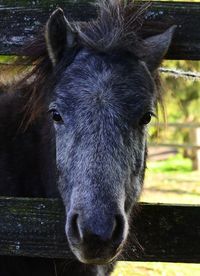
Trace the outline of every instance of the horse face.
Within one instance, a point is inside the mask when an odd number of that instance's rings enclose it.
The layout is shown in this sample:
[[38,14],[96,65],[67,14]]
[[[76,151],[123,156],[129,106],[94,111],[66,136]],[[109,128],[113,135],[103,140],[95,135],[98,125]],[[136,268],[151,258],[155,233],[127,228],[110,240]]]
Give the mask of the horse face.
[[[55,70],[64,64],[67,54],[74,50],[79,42],[78,52],[69,65],[65,67],[54,90],[54,96],[49,107],[53,117],[56,134],[57,166],[58,170],[58,185],[66,210],[66,233],[71,249],[79,260],[84,263],[102,264],[112,261],[119,253],[127,239],[130,213],[138,198],[142,189],[145,168],[146,154],[146,126],[150,121],[153,114],[157,98],[155,91],[154,72],[169,46],[172,35],[172,28],[161,35],[147,39],[144,43],[148,53],[144,54],[143,59],[139,59],[129,51],[117,48],[113,50],[109,39],[110,33],[106,31],[107,39],[103,31],[106,23],[102,20],[110,17],[101,15],[109,10],[110,6],[100,13],[100,18],[96,24],[102,21],[102,31],[100,26],[89,27],[84,34],[79,28],[75,31],[64,16],[60,9],[53,14],[47,23],[46,32],[47,47],[49,55]],[[103,50],[99,50],[102,40],[105,44]],[[120,9],[116,8],[116,19]],[[111,17],[114,13],[114,8],[112,7]],[[121,30],[116,36],[121,35]],[[122,24],[121,20],[116,24]],[[111,30],[115,30],[115,24]]]

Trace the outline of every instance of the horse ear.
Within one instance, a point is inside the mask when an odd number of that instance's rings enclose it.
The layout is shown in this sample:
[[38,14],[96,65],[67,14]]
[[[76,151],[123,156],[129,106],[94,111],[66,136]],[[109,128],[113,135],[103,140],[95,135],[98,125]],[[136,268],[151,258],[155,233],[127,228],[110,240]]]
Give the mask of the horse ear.
[[59,8],[58,9],[54,11],[47,22],[45,32],[46,43],[49,56],[54,66],[59,62],[66,48],[72,48],[75,46],[76,42],[76,33],[74,32],[72,27],[64,15],[63,9]]
[[171,43],[174,32],[176,28],[176,26],[173,26],[168,29],[168,30],[161,34],[150,37],[146,39],[145,40],[145,45],[148,53],[144,58],[145,63],[146,61],[147,66],[151,72],[157,69],[161,62],[163,58],[166,54],[168,50]]

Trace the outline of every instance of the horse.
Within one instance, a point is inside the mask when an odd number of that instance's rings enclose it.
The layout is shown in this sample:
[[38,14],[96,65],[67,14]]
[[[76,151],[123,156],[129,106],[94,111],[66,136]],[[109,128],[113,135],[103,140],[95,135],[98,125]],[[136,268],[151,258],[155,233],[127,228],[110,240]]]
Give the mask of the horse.
[[97,18],[88,22],[70,22],[65,16],[63,10],[59,8],[52,13],[44,28],[33,41],[29,41],[21,51],[21,57],[15,62],[21,69],[18,79],[9,85],[1,85],[0,104],[0,171],[1,177],[0,196],[29,197],[61,197],[66,213],[66,224],[65,231],[72,258],[67,260],[30,259],[26,257],[0,257],[0,276],[43,275],[99,275],[110,275],[118,256],[125,250],[129,231],[130,220],[142,190],[146,166],[147,150],[147,127],[156,112],[157,105],[162,99],[158,78],[158,68],[169,48],[173,37],[175,26],[171,26],[160,34],[148,37],[140,36],[141,24],[145,19],[147,4],[139,8],[134,4],[121,0],[102,0],[96,2],[98,14]]

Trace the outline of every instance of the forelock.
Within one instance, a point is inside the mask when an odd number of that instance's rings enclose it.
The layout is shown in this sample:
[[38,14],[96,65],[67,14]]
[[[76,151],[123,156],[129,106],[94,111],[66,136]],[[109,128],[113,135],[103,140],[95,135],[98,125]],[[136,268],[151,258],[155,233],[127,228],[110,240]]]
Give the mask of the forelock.
[[129,4],[127,0],[97,0],[95,4],[97,8],[97,19],[84,23],[74,23],[79,36],[79,42],[82,46],[94,49],[94,50],[102,52],[108,52],[118,50],[127,51],[132,53],[136,56],[140,57],[143,52],[143,45],[142,40],[138,37],[137,32],[141,27],[144,20],[144,16],[149,5],[150,4],[145,4],[141,6],[135,5],[132,0]]

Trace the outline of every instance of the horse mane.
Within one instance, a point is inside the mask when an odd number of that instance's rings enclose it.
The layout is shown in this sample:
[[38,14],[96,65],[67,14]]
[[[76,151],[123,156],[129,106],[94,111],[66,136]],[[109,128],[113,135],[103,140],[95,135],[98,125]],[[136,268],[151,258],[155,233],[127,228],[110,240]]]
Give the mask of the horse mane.
[[[150,4],[136,5],[131,0],[129,4],[127,0],[97,0],[95,4],[97,11],[97,18],[88,22],[73,22],[71,23],[78,34],[77,48],[72,52],[66,53],[60,62],[54,69],[48,55],[44,33],[46,32],[42,29],[39,35],[29,42],[22,48],[16,61],[10,66],[10,70],[16,72],[17,67],[18,77],[6,90],[13,91],[19,90],[23,92],[27,100],[23,111],[25,115],[24,120],[26,126],[27,126],[42,114],[43,114],[48,97],[47,93],[52,90],[60,74],[73,59],[77,49],[84,48],[82,47],[92,49],[98,52],[110,53],[116,50],[119,51],[131,52],[136,58],[141,58],[145,51],[145,46],[142,39],[138,35],[144,21],[146,12]],[[158,101],[162,101],[161,95],[158,88],[157,94]]]
[[81,45],[94,49],[94,50],[107,53],[116,50],[129,52],[140,58],[143,53],[142,46],[143,48],[142,41],[136,33],[141,29],[147,10],[150,5],[150,3],[143,4],[139,6],[132,1],[129,4],[128,1],[122,0],[99,0],[94,4],[97,8],[97,12],[98,16],[96,20],[92,20],[88,22],[84,23],[75,23],[75,28],[78,33]]

